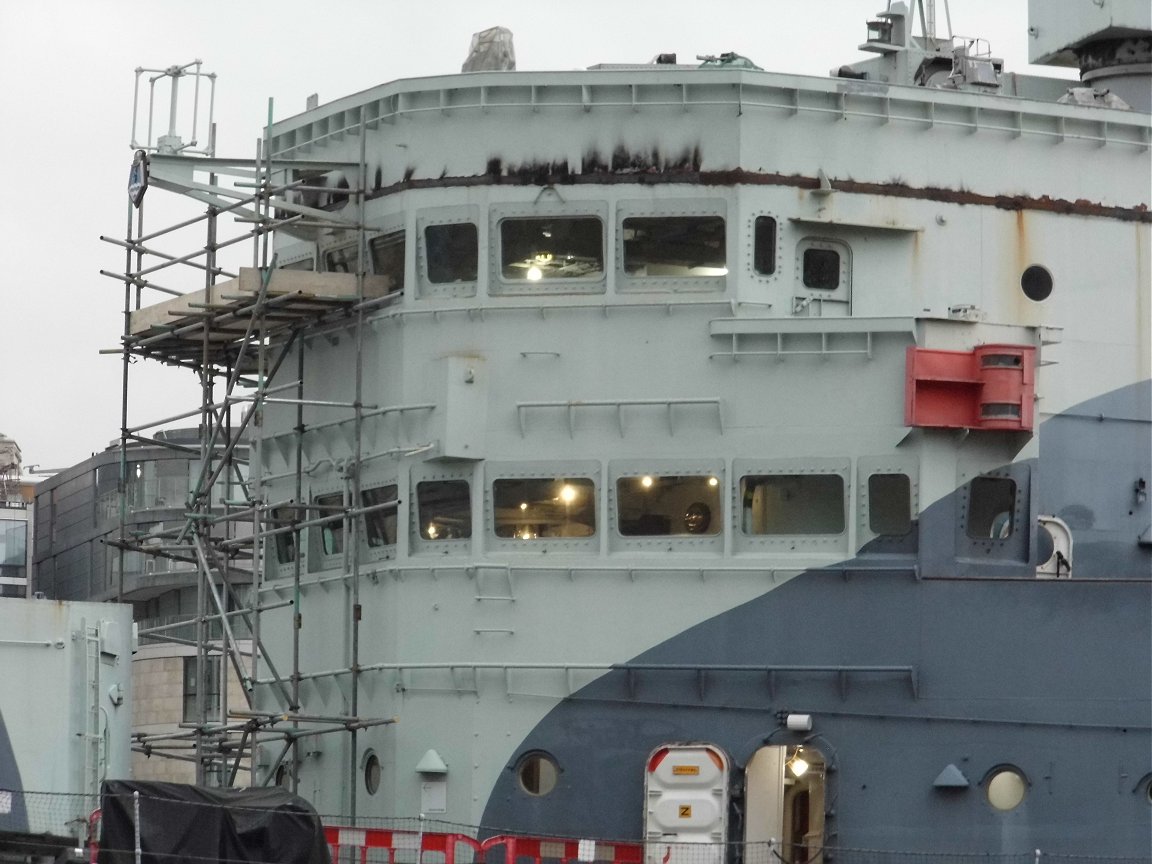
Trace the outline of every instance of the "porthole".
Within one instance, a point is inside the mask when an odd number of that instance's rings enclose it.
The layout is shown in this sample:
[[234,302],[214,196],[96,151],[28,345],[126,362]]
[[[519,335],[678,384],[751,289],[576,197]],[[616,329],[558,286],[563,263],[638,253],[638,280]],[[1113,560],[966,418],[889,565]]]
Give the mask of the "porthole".
[[374,752],[369,751],[364,760],[363,773],[365,789],[369,795],[375,795],[379,789],[381,778],[381,765],[378,757]]
[[1002,766],[992,770],[988,776],[986,784],[986,794],[988,802],[996,809],[1005,812],[1015,809],[1024,799],[1029,782],[1019,770],[1011,766]]
[[1037,302],[1043,301],[1051,294],[1053,287],[1053,281],[1051,273],[1045,268],[1039,265],[1031,265],[1022,272],[1020,283],[1024,294],[1030,299]]
[[559,768],[555,760],[548,754],[540,752],[532,752],[522,757],[516,768],[517,776],[522,789],[533,796],[545,796],[554,790],[558,779]]

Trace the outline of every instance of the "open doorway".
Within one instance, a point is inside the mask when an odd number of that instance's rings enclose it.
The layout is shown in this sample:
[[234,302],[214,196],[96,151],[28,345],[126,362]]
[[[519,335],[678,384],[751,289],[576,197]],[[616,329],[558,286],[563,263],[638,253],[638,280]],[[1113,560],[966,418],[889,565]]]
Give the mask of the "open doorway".
[[817,749],[808,745],[779,745],[761,747],[747,764],[745,780],[746,843],[771,844],[772,852],[785,864],[824,864],[823,856],[826,790],[826,763],[824,755]]

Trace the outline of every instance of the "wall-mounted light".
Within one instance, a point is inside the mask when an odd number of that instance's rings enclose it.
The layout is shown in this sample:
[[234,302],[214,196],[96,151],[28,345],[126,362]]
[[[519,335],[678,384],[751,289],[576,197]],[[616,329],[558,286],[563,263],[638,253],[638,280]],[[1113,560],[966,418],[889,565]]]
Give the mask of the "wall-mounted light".
[[812,730],[813,726],[812,714],[796,714],[788,713],[785,718],[785,725],[788,730],[808,732]]

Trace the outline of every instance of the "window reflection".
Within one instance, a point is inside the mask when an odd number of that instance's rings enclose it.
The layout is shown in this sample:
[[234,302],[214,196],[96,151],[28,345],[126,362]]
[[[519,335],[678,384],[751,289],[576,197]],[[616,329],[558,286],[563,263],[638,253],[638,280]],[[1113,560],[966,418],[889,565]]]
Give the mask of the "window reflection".
[[620,478],[617,482],[618,528],[623,536],[665,536],[718,535],[723,525],[719,478],[707,475],[640,475]]
[[424,233],[427,259],[428,280],[433,283],[471,282],[478,278],[478,236],[476,224],[467,222],[427,226]]
[[369,511],[364,514],[365,537],[368,546],[373,548],[393,545],[396,541],[397,509],[397,486],[393,484],[361,490],[362,505],[367,508],[385,504],[391,505]]
[[826,474],[814,475],[752,475],[741,478],[742,522],[744,533],[754,535],[792,535],[841,534],[845,528],[844,501],[844,480],[838,475]]
[[673,217],[636,217],[623,219],[624,270],[628,275],[666,277],[718,276],[727,274],[725,231],[725,220],[719,216],[677,216]]
[[911,532],[911,491],[909,478],[903,474],[873,474],[868,477],[868,508],[869,530],[876,535],[902,536]]
[[[340,554],[343,550],[344,529],[342,519],[333,519],[320,525],[322,551],[324,555],[331,555]],[[313,518],[322,518],[331,517],[343,510],[343,496],[340,492],[318,496],[313,500],[317,508]]]
[[397,231],[374,238],[368,243],[374,273],[385,278],[387,282],[386,293],[390,294],[404,291],[406,236],[405,231]]
[[1004,539],[1010,537],[1014,529],[1014,515],[1016,496],[1016,483],[1008,478],[982,476],[974,479],[970,485],[970,497],[967,517],[967,535],[975,539]]
[[506,218],[500,223],[502,276],[509,280],[523,280],[531,282],[553,279],[599,277],[603,272],[603,233],[601,220],[595,217],[554,217],[550,218]]
[[501,479],[493,482],[494,515],[494,530],[498,537],[532,540],[536,539],[586,537],[594,535],[596,522],[594,482],[587,478],[569,478],[549,479],[535,478],[531,479]]
[[464,480],[442,480],[438,481],[423,481],[417,484],[417,499],[419,515],[419,532],[421,537],[428,540],[448,540],[469,538],[471,534],[471,504],[469,483]]

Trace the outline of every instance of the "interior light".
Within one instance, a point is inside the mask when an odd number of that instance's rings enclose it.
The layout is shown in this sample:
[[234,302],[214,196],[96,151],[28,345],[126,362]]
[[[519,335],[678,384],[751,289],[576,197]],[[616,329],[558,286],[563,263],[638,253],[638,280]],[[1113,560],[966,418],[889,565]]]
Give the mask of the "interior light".
[[569,484],[564,484],[560,491],[560,499],[566,504],[572,503],[576,497],[576,488]]
[[437,527],[435,523],[429,523],[427,530],[427,535],[429,539],[436,539],[438,532]]
[[719,482],[718,478],[714,477],[709,477],[708,482],[709,487],[717,487]]
[[651,476],[646,475],[641,478],[641,486],[646,489],[651,488],[654,482]]
[[789,767],[793,775],[798,778],[802,776],[810,768],[809,763],[797,754],[789,761]]
[[528,281],[537,281],[541,280],[543,273],[541,269],[535,265],[533,265],[528,268],[526,276]]
[[520,502],[522,503],[518,506],[523,511],[527,510],[528,506],[529,505],[525,502]]

